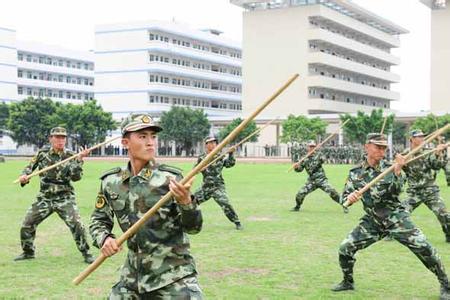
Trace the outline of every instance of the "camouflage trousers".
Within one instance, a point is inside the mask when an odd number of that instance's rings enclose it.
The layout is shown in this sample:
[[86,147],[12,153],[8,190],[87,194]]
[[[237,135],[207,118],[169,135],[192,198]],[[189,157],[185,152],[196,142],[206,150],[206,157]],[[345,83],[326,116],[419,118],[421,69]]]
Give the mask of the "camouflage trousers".
[[200,204],[207,201],[211,198],[213,198],[217,204],[221,207],[224,213],[229,220],[234,223],[240,222],[239,218],[233,207],[230,202],[224,185],[214,185],[216,186],[207,187],[203,186],[195,192],[194,196],[198,204]]
[[445,174],[446,178],[447,186],[450,186],[450,162],[448,163],[447,164],[445,168]]
[[448,212],[444,202],[440,196],[439,191],[436,187],[427,187],[420,189],[408,189],[407,193],[408,195],[408,199],[404,201],[405,207],[407,207],[410,212],[414,211],[417,207],[424,203],[436,216],[441,225],[443,231],[446,237],[450,239],[450,213]]
[[[388,235],[410,249],[428,269],[436,275],[441,284],[446,284],[448,280],[445,270],[437,251],[427,240],[422,231],[415,226],[407,212],[405,215],[394,222],[386,222],[390,225],[385,226],[381,223],[376,221],[373,217],[366,215],[362,217],[359,224],[342,242],[339,249],[339,263],[344,275],[344,279],[353,282],[353,268],[356,260],[355,255],[357,251],[364,249],[387,236]],[[396,219],[395,215],[391,216],[387,219]]]
[[76,204],[74,195],[72,193],[54,196],[50,199],[41,195],[37,195],[37,201],[33,203],[26,213],[20,232],[21,244],[22,248],[25,253],[34,253],[35,249],[34,242],[36,234],[36,230],[37,226],[54,212],[56,212],[69,228],[77,245],[78,250],[83,253],[87,253],[89,249],[85,228],[81,222],[81,220],[78,208]]
[[336,202],[341,205],[340,202],[340,197],[337,191],[329,184],[327,179],[325,178],[317,180],[312,180],[308,178],[306,183],[305,184],[297,193],[295,198],[296,204],[296,208],[300,208],[306,196],[311,193],[318,188],[322,190],[326,193]]
[[160,300],[199,300],[203,299],[203,295],[195,275],[191,275],[183,278],[166,286],[156,290],[149,292],[140,294],[136,291],[131,290],[126,288],[121,282],[113,286],[112,290],[109,296],[109,300],[135,300],[139,299]]

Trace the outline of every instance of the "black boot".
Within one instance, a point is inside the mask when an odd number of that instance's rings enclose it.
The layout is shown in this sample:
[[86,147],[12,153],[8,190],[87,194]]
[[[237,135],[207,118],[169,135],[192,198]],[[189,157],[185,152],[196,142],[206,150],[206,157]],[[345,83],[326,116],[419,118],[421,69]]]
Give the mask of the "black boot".
[[446,236],[446,242],[449,243],[450,243],[450,236]]
[[345,279],[338,284],[334,286],[331,290],[335,292],[350,290],[354,290],[354,285],[353,281],[348,280]]
[[243,230],[243,226],[242,225],[240,222],[235,222],[236,230]]
[[82,254],[84,258],[84,262],[88,264],[90,264],[94,262],[95,261],[95,257],[94,259],[93,255],[88,252],[86,252],[82,253]]
[[18,261],[30,259],[34,259],[35,257],[35,256],[34,252],[24,252],[22,253],[18,256],[15,258],[14,257],[14,261]]
[[441,284],[440,293],[440,300],[450,300],[450,288],[448,283],[444,283],[446,284]]
[[300,207],[298,206],[296,206],[294,207],[289,211],[295,212],[298,212],[300,209]]

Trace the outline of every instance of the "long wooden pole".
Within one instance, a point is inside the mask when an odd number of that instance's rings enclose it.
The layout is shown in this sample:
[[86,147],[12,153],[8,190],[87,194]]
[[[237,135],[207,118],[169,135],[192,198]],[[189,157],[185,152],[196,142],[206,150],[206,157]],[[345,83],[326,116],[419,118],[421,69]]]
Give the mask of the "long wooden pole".
[[[63,160],[38,171],[31,173],[33,174],[28,175],[28,179],[41,174],[59,166],[65,163],[78,157],[80,153],[73,155]],[[89,151],[91,151],[104,145],[110,143],[115,140],[121,138],[121,136],[117,136],[117,137],[112,138],[87,149]],[[18,183],[21,179],[17,179],[12,183]]]
[[[413,149],[404,157],[407,162],[410,158],[427,144],[450,128],[450,124],[447,124],[447,125],[428,136],[418,147]],[[361,196],[373,186],[376,184],[388,174],[393,171],[396,165],[397,164],[393,164],[393,165],[386,169],[376,177],[369,183],[361,189],[358,191]],[[348,200],[343,204],[343,206],[348,207],[353,204],[351,204]]]
[[[295,74],[280,88],[270,97],[265,101],[248,117],[240,124],[214,149],[180,181],[180,184],[184,185],[190,181],[192,177],[202,170],[214,157],[218,153],[242,131],[250,122],[276,98],[295,80],[300,76]],[[122,245],[127,240],[137,232],[141,226],[151,218],[158,210],[161,207],[173,197],[172,193],[170,191],[166,194],[134,224],[116,240],[118,246]],[[107,257],[101,253],[94,262],[90,265],[72,281],[76,286],[80,283],[103,263]]]
[[380,134],[384,134],[383,133],[387,122],[388,116],[387,114],[384,119],[383,124],[381,129]]
[[[435,148],[431,150],[423,153],[424,154],[421,154],[413,158],[412,158],[406,162],[408,164],[414,161],[426,156],[435,152],[439,149]],[[450,145],[450,143],[445,143],[446,147],[449,147]]]
[[342,128],[350,119],[348,119],[343,123],[342,123],[337,131],[331,134],[323,141],[318,145],[311,151],[307,153],[304,157],[297,162],[291,165],[287,172],[289,172],[297,166],[301,164],[304,160],[310,156],[317,150],[320,148],[327,142],[335,135],[339,133],[339,132]]
[[274,119],[272,120],[271,120],[265,124],[260,128],[259,128],[235,145],[234,145],[231,147],[224,153],[219,156],[215,159],[210,162],[204,169],[208,168],[209,166],[213,164],[217,161],[221,159],[227,154],[233,151],[238,147],[247,141],[252,137],[258,133],[260,132],[271,124],[278,119]]

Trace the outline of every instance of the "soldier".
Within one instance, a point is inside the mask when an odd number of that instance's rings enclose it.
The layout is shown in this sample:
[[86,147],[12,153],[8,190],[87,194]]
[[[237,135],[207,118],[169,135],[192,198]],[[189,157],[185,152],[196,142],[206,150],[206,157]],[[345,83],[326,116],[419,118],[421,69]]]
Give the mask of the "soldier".
[[[301,164],[296,163],[294,170],[297,172],[301,172],[305,169],[309,176],[303,188],[300,189],[297,194],[295,200],[297,205],[290,210],[292,211],[298,212],[303,202],[305,197],[310,193],[319,188],[325,192],[336,202],[341,205],[340,201],[340,197],[338,193],[329,183],[322,165],[324,163],[324,159],[317,151],[311,155],[300,163]],[[317,144],[313,141],[308,142],[308,153],[314,150]],[[348,212],[347,208],[343,206],[344,213]]]
[[[450,244],[450,215],[447,210],[445,204],[440,196],[439,188],[435,182],[437,173],[441,168],[445,167],[447,159],[445,151],[445,145],[442,144],[437,146],[440,150],[434,153],[419,159],[403,167],[405,173],[407,178],[408,184],[407,192],[408,198],[405,203],[410,212],[414,210],[423,203],[435,214],[441,225],[446,237],[446,241]],[[416,148],[424,142],[424,133],[420,130],[414,130],[410,132],[410,139],[411,149]],[[403,155],[410,151],[410,149],[405,149]],[[415,155],[419,155],[424,152],[421,150]]]
[[101,177],[101,184],[94,211],[91,217],[90,232],[94,241],[94,246],[101,248],[102,254],[108,257],[121,250],[112,232],[115,215],[122,231],[125,231],[135,223],[170,190],[175,196],[161,207],[151,219],[147,221],[127,243],[129,249],[126,260],[121,270],[120,281],[112,287],[109,299],[202,299],[202,293],[196,277],[197,272],[194,260],[190,253],[189,239],[186,233],[193,234],[200,232],[202,225],[201,211],[190,195],[189,187],[177,183],[183,176],[179,169],[165,165],[160,165],[155,162],[155,152],[157,148],[156,134],[162,130],[148,114],[131,114],[121,124],[122,145],[128,149],[129,161],[127,166],[115,168],[104,173]]
[[[37,226],[55,211],[69,228],[76,243],[78,249],[82,254],[86,263],[91,263],[95,260],[89,252],[89,246],[87,241],[85,229],[82,223],[77,205],[75,199],[74,191],[71,181],[79,181],[82,176],[82,170],[83,158],[89,155],[89,151],[83,150],[77,158],[41,174],[40,185],[40,190],[37,199],[28,210],[24,219],[20,232],[21,245],[24,252],[15,258],[16,261],[35,258],[35,249],[34,242]],[[23,171],[19,179],[22,187],[26,185],[29,181],[29,175],[37,168],[42,169],[59,162],[75,154],[64,148],[66,143],[67,130],[59,126],[51,129],[49,140],[51,147],[42,149],[36,154],[28,165]]]
[[[243,228],[238,216],[230,202],[226,192],[225,183],[222,174],[222,168],[230,168],[234,166],[236,161],[232,151],[230,152],[227,158],[220,159],[202,171],[203,180],[202,185],[195,193],[195,198],[198,204],[200,204],[212,198],[213,198],[222,209],[227,218],[233,223],[235,224],[237,230],[242,230]],[[217,147],[217,138],[210,136],[204,139],[206,152],[198,157],[197,164],[199,164],[213,149]],[[216,157],[220,155],[221,154],[217,154]]]
[[339,261],[343,274],[343,281],[334,287],[333,291],[354,290],[353,270],[356,252],[367,247],[389,235],[410,249],[430,271],[436,275],[441,285],[441,299],[450,299],[450,290],[447,276],[442,263],[436,249],[432,247],[421,230],[417,228],[411,220],[410,215],[399,199],[403,182],[403,178],[400,171],[405,162],[404,156],[397,155],[395,169],[368,191],[361,195],[359,190],[391,165],[383,159],[387,146],[386,135],[378,133],[368,134],[365,149],[368,157],[359,165],[351,169],[342,196],[342,202],[348,201],[354,204],[360,197],[366,214],[360,220],[359,224],[347,237],[341,244],[339,250]]

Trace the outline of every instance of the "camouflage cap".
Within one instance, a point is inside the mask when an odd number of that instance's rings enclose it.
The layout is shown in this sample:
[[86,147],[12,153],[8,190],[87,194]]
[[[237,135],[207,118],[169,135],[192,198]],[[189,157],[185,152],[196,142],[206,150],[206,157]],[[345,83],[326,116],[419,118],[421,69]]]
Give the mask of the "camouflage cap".
[[50,136],[56,136],[54,135],[63,136],[67,136],[67,132],[65,128],[61,127],[55,127],[50,130]]
[[421,137],[425,136],[425,135],[422,130],[418,129],[410,131],[410,136],[411,138],[416,137]]
[[149,115],[144,113],[133,113],[129,115],[122,121],[121,128],[122,136],[126,134],[128,132],[133,132],[138,131],[145,128],[149,128],[155,131],[155,132],[159,132],[163,129],[162,128],[154,122],[153,118]]
[[386,134],[376,133],[369,133],[368,135],[367,133],[367,138],[366,143],[369,144],[373,144],[381,146],[388,146]]
[[310,140],[309,142],[308,140],[307,146],[316,146],[317,145],[315,141],[314,140]]
[[204,139],[204,143],[206,144],[210,142],[215,141],[217,144],[218,140],[215,136],[209,136]]

